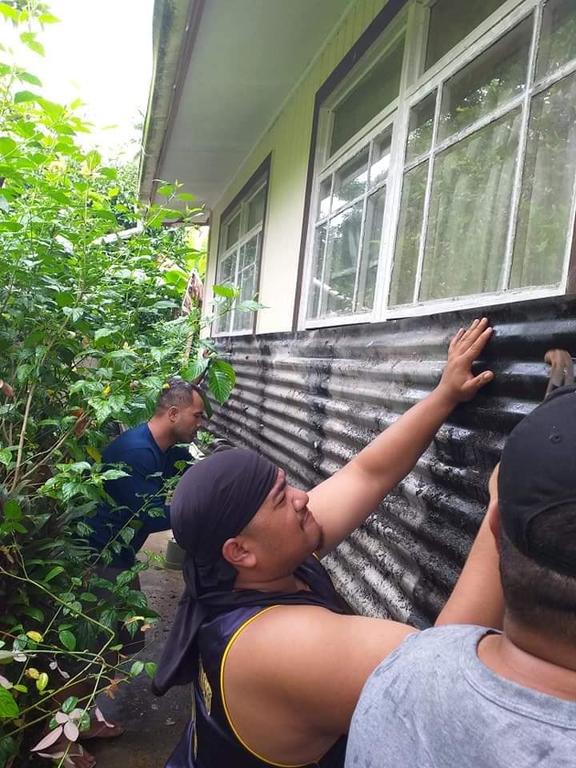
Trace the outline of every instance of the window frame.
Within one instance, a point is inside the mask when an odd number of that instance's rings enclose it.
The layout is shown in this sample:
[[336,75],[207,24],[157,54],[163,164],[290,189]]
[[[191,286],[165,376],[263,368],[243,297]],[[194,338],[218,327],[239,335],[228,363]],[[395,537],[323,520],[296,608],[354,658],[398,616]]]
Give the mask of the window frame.
[[[259,238],[257,245],[257,251],[254,262],[255,268],[255,296],[258,296],[260,288],[261,268],[265,228],[268,206],[269,186],[271,155],[269,155],[223,212],[220,219],[214,284],[220,284],[219,273],[222,262],[232,254],[236,254],[235,260],[234,280],[230,283],[240,288],[238,282],[239,270],[242,248],[255,238]],[[230,321],[227,329],[217,330],[217,321],[212,321],[211,334],[215,338],[250,335],[254,335],[256,329],[258,312],[253,312],[250,327],[241,329],[233,329],[237,311],[233,308],[229,313]],[[263,211],[261,220],[248,231],[249,205],[263,189],[265,190]],[[240,215],[239,236],[230,247],[226,248],[226,242],[229,225]]]
[[[529,78],[525,92],[500,108],[500,116],[513,110],[512,101],[522,108],[522,121],[518,157],[515,161],[510,220],[505,253],[506,275],[510,272],[525,162],[531,101],[535,96],[576,71],[576,58],[536,85],[534,79],[545,0],[508,0],[426,71],[422,71],[425,62],[429,13],[436,0],[408,0],[391,24],[405,24],[404,58],[398,98],[364,126],[331,157],[326,159],[331,137],[331,115],[338,104],[397,39],[398,30],[384,46],[381,39],[391,32],[387,26],[360,59],[358,71],[348,72],[328,96],[318,103],[318,126],[313,161],[313,174],[306,234],[302,291],[298,316],[298,328],[303,329],[376,322],[403,317],[428,315],[455,310],[479,308],[535,299],[569,295],[576,287],[576,175],[574,183],[569,226],[561,280],[557,288],[549,286],[503,289],[501,284],[496,292],[423,301],[396,306],[388,306],[400,216],[401,200],[405,171],[426,161],[423,154],[406,164],[405,157],[411,109],[432,93],[440,91],[444,84],[523,20],[535,14],[529,58]],[[374,137],[385,131],[387,126],[392,126],[392,147],[373,308],[372,312],[353,315],[336,315],[324,318],[308,318],[308,303],[314,259],[314,235],[318,220],[319,189],[322,180],[356,154]],[[427,154],[429,163],[422,231],[424,235],[420,244],[414,295],[418,295],[422,270],[432,186],[433,159],[447,146],[454,146],[466,136],[472,135],[479,130],[483,120],[479,120],[436,145],[432,142]],[[434,128],[436,134],[441,98],[436,98]],[[498,119],[496,110],[483,118],[486,126]]]

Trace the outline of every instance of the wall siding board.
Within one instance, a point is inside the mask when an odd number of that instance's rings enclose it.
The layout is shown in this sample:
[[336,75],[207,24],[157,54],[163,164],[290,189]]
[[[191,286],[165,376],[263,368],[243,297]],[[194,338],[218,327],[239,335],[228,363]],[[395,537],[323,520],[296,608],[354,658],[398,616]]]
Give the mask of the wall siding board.
[[[414,470],[357,532],[325,561],[340,591],[355,609],[364,614],[389,617],[427,627],[434,620],[455,581],[482,518],[487,497],[486,482],[511,428],[537,405],[545,392],[548,369],[542,359],[546,350],[555,346],[576,352],[576,299],[521,303],[493,309],[489,315],[496,331],[481,364],[494,368],[497,379],[471,403],[459,406]],[[472,313],[450,314],[304,332],[223,339],[221,349],[237,370],[238,384],[228,403],[216,410],[211,427],[215,434],[263,452],[286,470],[293,483],[308,489],[334,472],[407,409],[431,391],[440,376],[449,338],[459,327],[471,321]]]

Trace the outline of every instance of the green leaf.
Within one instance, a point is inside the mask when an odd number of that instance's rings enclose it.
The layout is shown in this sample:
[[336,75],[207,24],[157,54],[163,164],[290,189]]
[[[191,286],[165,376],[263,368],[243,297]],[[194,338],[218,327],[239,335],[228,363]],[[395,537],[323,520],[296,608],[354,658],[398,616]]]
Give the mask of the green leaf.
[[95,340],[99,340],[106,337],[117,333],[118,329],[108,328],[99,328],[94,335]]
[[136,533],[134,529],[130,527],[124,527],[120,532],[120,536],[125,544],[129,545]]
[[265,305],[253,300],[246,300],[236,305],[236,309],[240,311],[249,312],[255,312],[265,308]]
[[213,360],[208,370],[207,378],[208,386],[210,390],[218,402],[222,404],[228,399],[236,383],[236,378],[234,370],[230,364],[222,360]]
[[68,630],[64,630],[59,632],[59,639],[61,643],[66,649],[70,651],[75,651],[77,643],[74,634]]
[[10,520],[20,520],[22,517],[22,511],[20,506],[18,502],[14,499],[9,499],[4,505],[4,515],[5,519]]
[[39,15],[38,20],[41,24],[50,24],[59,23],[61,19],[50,13],[46,12]]
[[6,156],[11,153],[17,148],[17,144],[12,138],[5,136],[0,136],[0,155]]
[[38,95],[28,90],[23,90],[15,93],[14,96],[14,103],[16,104],[30,102],[34,102],[38,100]]
[[56,566],[52,568],[42,580],[45,583],[49,582],[57,576],[65,571],[65,568],[61,566]]
[[213,291],[214,295],[223,297],[231,299],[235,299],[238,295],[239,292],[237,288],[232,285],[224,284],[215,284],[213,287]]
[[157,666],[157,664],[153,662],[147,662],[144,664],[144,668],[145,672],[148,676],[148,677],[153,678],[156,672]]
[[43,692],[47,686],[49,681],[48,673],[42,672],[36,681],[36,687],[39,692]]
[[77,707],[78,701],[78,697],[74,696],[69,696],[63,703],[61,708],[64,713],[69,714]]
[[167,184],[160,186],[157,190],[157,194],[164,197],[170,197],[174,192],[174,186],[169,184]]
[[41,80],[36,76],[26,71],[20,70],[17,75],[18,79],[24,82],[34,85],[38,86],[42,86]]
[[0,3],[0,12],[4,17],[13,21],[19,21],[20,16],[17,10],[11,6],[5,3]]
[[10,692],[6,689],[0,686],[0,718],[9,719],[18,717],[20,710],[16,701]]
[[43,45],[37,41],[35,33],[29,32],[25,32],[20,35],[21,41],[31,49],[31,50],[39,55],[44,56],[45,52]]
[[198,358],[188,362],[182,371],[182,377],[187,380],[193,382],[202,376],[209,364],[209,358]]
[[12,454],[9,449],[5,448],[6,449],[0,449],[0,463],[8,467],[11,462],[12,458]]
[[144,670],[145,666],[143,662],[141,661],[135,661],[132,665],[130,669],[130,675],[133,677],[138,676]]

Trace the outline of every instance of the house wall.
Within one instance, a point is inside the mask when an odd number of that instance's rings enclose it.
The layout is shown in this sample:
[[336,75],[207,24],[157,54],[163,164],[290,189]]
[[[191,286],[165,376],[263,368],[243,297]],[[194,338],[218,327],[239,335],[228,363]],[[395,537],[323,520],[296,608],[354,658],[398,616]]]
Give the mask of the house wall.
[[[318,89],[384,6],[387,0],[356,0],[289,99],[273,124],[262,137],[211,214],[211,242],[206,286],[211,287],[215,279],[220,220],[223,212],[268,155],[272,153],[267,212],[264,231],[260,285],[260,301],[268,308],[258,313],[256,332],[261,333],[291,330],[292,324],[305,201],[306,181],[310,148],[315,96]],[[211,298],[209,292],[206,297],[208,303]]]
[[[458,407],[417,466],[362,527],[325,560],[340,592],[359,613],[389,617],[423,627],[433,622],[453,586],[484,513],[487,496],[487,480],[510,430],[544,398],[548,370],[543,361],[546,349],[560,347],[576,353],[576,301],[545,300],[487,310],[496,331],[483,364],[495,370],[496,378],[473,402]],[[328,477],[412,405],[429,393],[440,377],[450,336],[473,318],[472,313],[449,313],[425,318],[390,320],[384,323],[227,339],[222,348],[237,372],[238,383],[228,403],[214,413],[212,430],[236,444],[256,448],[285,469],[294,484],[307,490]]]

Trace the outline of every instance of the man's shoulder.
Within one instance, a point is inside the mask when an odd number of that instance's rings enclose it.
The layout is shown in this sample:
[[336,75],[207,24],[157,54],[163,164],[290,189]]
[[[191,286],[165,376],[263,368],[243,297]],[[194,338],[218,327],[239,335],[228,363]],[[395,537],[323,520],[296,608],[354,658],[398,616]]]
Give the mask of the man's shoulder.
[[120,435],[106,447],[103,453],[103,458],[105,462],[111,463],[125,460],[131,455],[139,453],[147,454],[145,453],[156,454],[155,444],[149,429],[146,422],[127,430]]

